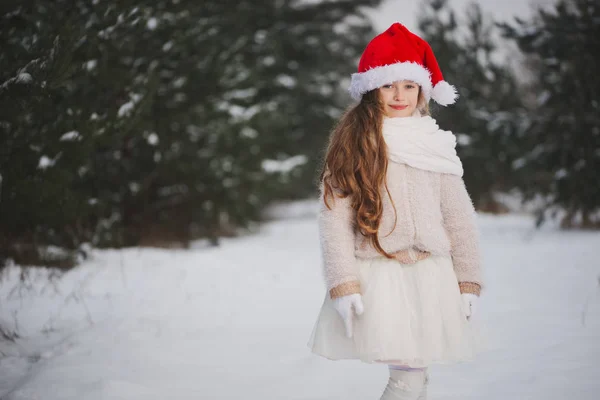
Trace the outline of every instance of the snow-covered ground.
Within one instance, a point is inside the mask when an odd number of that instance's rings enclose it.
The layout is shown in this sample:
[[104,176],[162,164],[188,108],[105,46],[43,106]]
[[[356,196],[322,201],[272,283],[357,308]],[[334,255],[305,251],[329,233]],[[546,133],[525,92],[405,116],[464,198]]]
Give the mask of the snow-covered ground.
[[[386,366],[364,364],[357,361],[329,361],[310,354],[306,344],[324,295],[314,201],[277,209],[272,216],[285,218],[266,223],[256,234],[224,241],[218,249],[198,245],[190,250],[132,249],[113,251],[94,251],[91,259],[62,277],[48,278],[48,271],[34,270],[18,285],[21,269],[14,267],[5,272],[0,289],[0,318],[23,336],[14,344],[0,347],[5,356],[0,361],[0,398],[5,400],[204,399],[357,399],[378,399],[387,378]],[[550,226],[535,232],[530,217],[514,215],[499,216],[479,215],[487,285],[479,310],[479,323],[486,328],[488,348],[474,363],[431,367],[431,400],[485,399],[597,400],[600,390],[600,295],[599,280],[600,233],[589,232],[560,232]]]

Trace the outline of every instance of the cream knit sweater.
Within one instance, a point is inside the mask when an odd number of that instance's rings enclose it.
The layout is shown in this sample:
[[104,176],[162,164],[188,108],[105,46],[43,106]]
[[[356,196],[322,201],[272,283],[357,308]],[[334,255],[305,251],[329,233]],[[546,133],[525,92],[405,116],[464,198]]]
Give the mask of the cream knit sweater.
[[[474,208],[461,176],[439,173],[414,168],[404,164],[388,162],[387,178],[388,187],[397,212],[397,222],[394,230],[394,211],[384,187],[382,191],[383,213],[378,235],[381,245],[389,254],[408,249],[412,249],[430,252],[432,255],[451,256],[458,282],[462,292],[479,292],[481,284],[479,241]],[[355,258],[371,258],[381,256],[355,227],[355,213],[350,204],[350,198],[335,198],[327,201],[332,209],[328,209],[323,200],[323,187],[321,183],[320,209],[318,221],[326,284],[329,292],[335,291],[337,296],[360,292],[355,267]]]

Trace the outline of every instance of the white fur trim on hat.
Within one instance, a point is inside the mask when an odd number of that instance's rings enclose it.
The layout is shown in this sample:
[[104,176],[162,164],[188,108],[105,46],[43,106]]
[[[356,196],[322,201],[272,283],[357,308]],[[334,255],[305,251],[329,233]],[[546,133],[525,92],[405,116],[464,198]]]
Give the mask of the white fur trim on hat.
[[[369,91],[397,81],[404,80],[412,81],[420,85],[427,100],[431,98],[432,91],[431,74],[425,67],[418,63],[414,62],[402,62],[374,68],[361,73],[353,73],[349,90],[351,95],[355,100],[359,100],[363,94]],[[437,88],[442,82],[435,86]],[[441,91],[444,95],[445,91]]]
[[433,100],[439,104],[444,106],[455,103],[458,96],[456,88],[445,81],[439,81],[435,86],[432,91],[432,96]]

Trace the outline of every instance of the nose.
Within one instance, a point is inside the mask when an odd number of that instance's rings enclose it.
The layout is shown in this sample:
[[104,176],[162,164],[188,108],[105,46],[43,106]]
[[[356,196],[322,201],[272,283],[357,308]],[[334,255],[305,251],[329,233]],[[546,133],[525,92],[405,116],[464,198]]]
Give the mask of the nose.
[[394,99],[395,101],[399,101],[403,100],[403,96],[402,91],[398,86],[396,86],[394,92]]

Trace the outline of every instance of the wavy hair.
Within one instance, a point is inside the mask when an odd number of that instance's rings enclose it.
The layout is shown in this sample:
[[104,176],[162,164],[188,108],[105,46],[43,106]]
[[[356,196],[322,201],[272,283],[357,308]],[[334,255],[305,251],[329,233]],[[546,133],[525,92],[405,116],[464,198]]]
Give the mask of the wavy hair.
[[[334,199],[334,195],[341,198],[351,197],[351,205],[355,212],[355,222],[360,233],[368,239],[377,252],[388,258],[394,258],[382,248],[379,241],[378,232],[383,212],[382,192],[380,188],[384,187],[393,207],[396,218],[393,229],[395,229],[397,220],[396,209],[390,195],[386,180],[388,161],[387,147],[382,134],[382,126],[385,113],[384,105],[379,95],[379,90],[375,89],[364,94],[358,104],[348,108],[331,132],[323,166],[320,175],[320,180],[323,184],[323,196],[326,206],[331,209],[328,199]],[[420,89],[418,107],[422,114],[430,115],[428,105]]]

